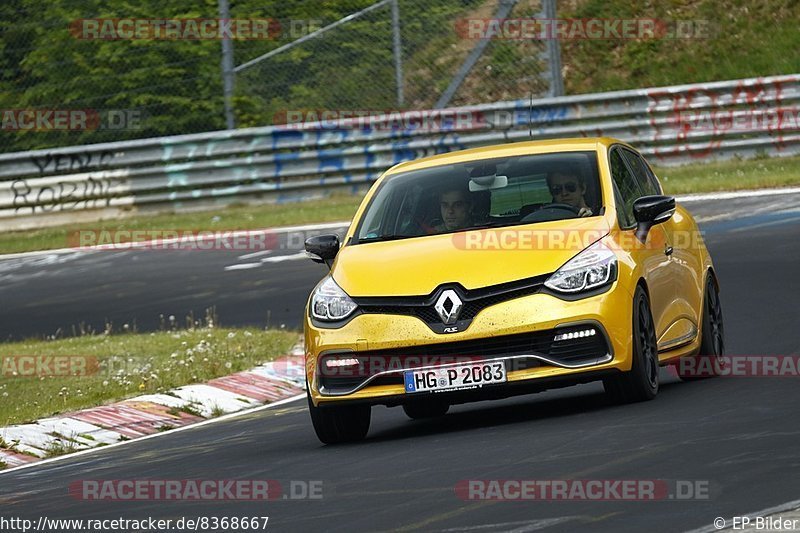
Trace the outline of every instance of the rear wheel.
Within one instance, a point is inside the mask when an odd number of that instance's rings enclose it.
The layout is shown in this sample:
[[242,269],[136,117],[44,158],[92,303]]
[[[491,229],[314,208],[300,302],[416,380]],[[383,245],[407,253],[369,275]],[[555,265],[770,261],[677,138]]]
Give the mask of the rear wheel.
[[717,376],[725,366],[724,351],[724,334],[722,310],[718,292],[713,279],[709,274],[706,283],[702,321],[701,342],[698,355],[684,357],[677,363],[678,375],[683,381],[693,381]]
[[371,407],[367,405],[351,405],[316,407],[311,398],[309,387],[307,385],[307,399],[313,426],[319,440],[326,444],[333,444],[363,440],[368,433],[371,417]]
[[620,403],[629,403],[650,400],[657,395],[659,387],[659,368],[656,333],[648,298],[643,288],[639,286],[636,290],[633,301],[633,322],[632,326],[633,336],[633,358],[631,370],[603,381],[604,387],[607,394],[613,401]]
[[403,405],[403,409],[407,416],[412,419],[423,419],[443,416],[446,414],[450,407],[448,403],[439,401],[418,402],[414,401]]

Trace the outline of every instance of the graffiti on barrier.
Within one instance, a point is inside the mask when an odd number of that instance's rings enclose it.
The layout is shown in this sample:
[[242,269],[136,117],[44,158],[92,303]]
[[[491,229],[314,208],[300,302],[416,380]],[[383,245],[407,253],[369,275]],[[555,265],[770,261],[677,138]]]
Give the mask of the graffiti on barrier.
[[84,180],[66,179],[45,185],[39,185],[37,178],[68,173],[99,171],[110,166],[114,153],[108,150],[93,152],[88,150],[83,152],[70,154],[48,153],[41,155],[30,155],[29,162],[37,168],[38,176],[34,178],[17,178],[11,182],[10,187],[13,198],[12,203],[15,213],[23,213],[28,209],[32,215],[38,212],[46,212],[104,207],[110,204],[113,189],[125,181],[117,178],[87,176]]
[[[739,81],[732,90],[721,91],[701,86],[678,92],[661,89],[649,90],[647,114],[654,133],[654,154],[661,160],[685,154],[697,159],[709,157],[717,153],[726,137],[733,135],[767,134],[774,148],[780,152],[785,146],[785,136],[788,131],[797,131],[800,119],[797,106],[789,106],[784,104],[784,87],[792,81],[777,79],[766,81],[760,79]],[[666,120],[660,115],[667,110]]]
[[111,151],[106,150],[96,153],[89,151],[85,151],[81,153],[69,154],[52,154],[48,153],[40,156],[30,156],[30,160],[37,168],[40,176],[55,174],[66,171],[73,172],[78,172],[99,169],[108,166],[114,154]]
[[90,176],[82,181],[61,181],[51,185],[37,185],[35,180],[17,179],[11,183],[11,189],[13,196],[12,206],[16,213],[25,214],[25,210],[30,210],[30,214],[45,212],[108,207],[114,195],[113,190],[126,182],[121,178],[94,178]]

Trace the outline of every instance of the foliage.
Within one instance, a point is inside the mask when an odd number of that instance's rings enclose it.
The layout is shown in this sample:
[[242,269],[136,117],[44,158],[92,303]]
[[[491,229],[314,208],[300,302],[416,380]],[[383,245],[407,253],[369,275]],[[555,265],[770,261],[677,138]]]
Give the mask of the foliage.
[[[0,4],[0,110],[49,109],[135,110],[142,115],[141,125],[134,129],[82,131],[0,131],[0,152],[218,130],[224,128],[220,40],[113,40],[79,39],[70,32],[70,21],[88,18],[218,18],[218,0],[6,0]],[[271,125],[288,110],[432,108],[477,41],[460,38],[454,28],[467,17],[492,18],[500,0],[399,0],[405,103],[398,107],[390,10],[389,4],[236,74],[234,104],[237,127]],[[678,0],[634,2],[629,0],[564,0],[558,3],[559,18],[656,18],[667,22],[707,20],[714,33],[707,39],[562,40],[563,73],[568,94],[800,72],[800,33],[796,29],[800,4],[791,0]],[[527,97],[542,90],[540,42],[510,40],[492,41],[451,102],[460,105]],[[231,18],[273,18],[281,23],[281,33],[271,40],[234,40],[234,65],[240,65],[299,38],[289,21],[307,21],[321,27],[374,4],[374,0],[230,0]],[[511,17],[535,17],[540,8],[537,0],[519,0]]]

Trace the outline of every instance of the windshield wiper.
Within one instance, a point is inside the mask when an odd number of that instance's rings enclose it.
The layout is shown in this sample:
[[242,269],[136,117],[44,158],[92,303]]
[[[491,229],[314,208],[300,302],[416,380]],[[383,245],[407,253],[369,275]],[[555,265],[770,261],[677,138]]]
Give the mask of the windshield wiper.
[[409,238],[413,236],[409,235],[385,234],[377,236],[371,237],[366,237],[358,239],[358,243],[376,242],[396,240]]
[[481,224],[473,225],[461,231],[466,231],[478,229],[482,229],[500,227],[510,226],[518,224],[518,222],[514,222],[506,221],[503,222],[499,221],[495,221],[493,222],[489,222]]

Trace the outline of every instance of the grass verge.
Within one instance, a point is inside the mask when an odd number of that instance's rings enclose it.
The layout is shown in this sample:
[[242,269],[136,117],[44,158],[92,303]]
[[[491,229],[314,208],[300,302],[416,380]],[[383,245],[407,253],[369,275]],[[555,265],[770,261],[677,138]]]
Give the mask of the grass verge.
[[[69,234],[81,230],[138,230],[142,229],[197,230],[247,230],[300,224],[349,220],[353,217],[361,200],[361,196],[334,196],[328,199],[288,204],[260,206],[236,206],[208,211],[167,215],[153,215],[41,229],[0,234],[0,254],[69,247]],[[796,185],[800,184],[800,157],[785,157],[730,161],[674,167],[655,167],[656,172],[668,194],[682,194],[730,190],[755,189]]]
[[677,195],[706,192],[744,190],[791,186],[800,184],[800,157],[786,157],[784,158],[764,158],[748,160],[736,160],[688,166],[654,168],[667,194]]
[[220,231],[257,229],[293,225],[346,220],[353,218],[362,197],[336,195],[326,199],[274,205],[234,205],[224,208],[186,213],[146,215],[31,230],[0,233],[0,253],[12,253],[36,250],[66,248],[74,245],[74,240],[68,236],[80,230],[195,230]]
[[[0,344],[0,426],[23,423],[65,412],[100,405],[138,395],[163,392],[172,388],[193,383],[202,383],[214,378],[245,370],[287,354],[298,338],[296,332],[250,328],[204,328],[199,329],[136,334],[106,335],[92,335],[47,341],[37,340]],[[26,355],[47,357],[68,356],[65,366],[57,371],[55,361],[38,369],[22,364],[19,356]]]

